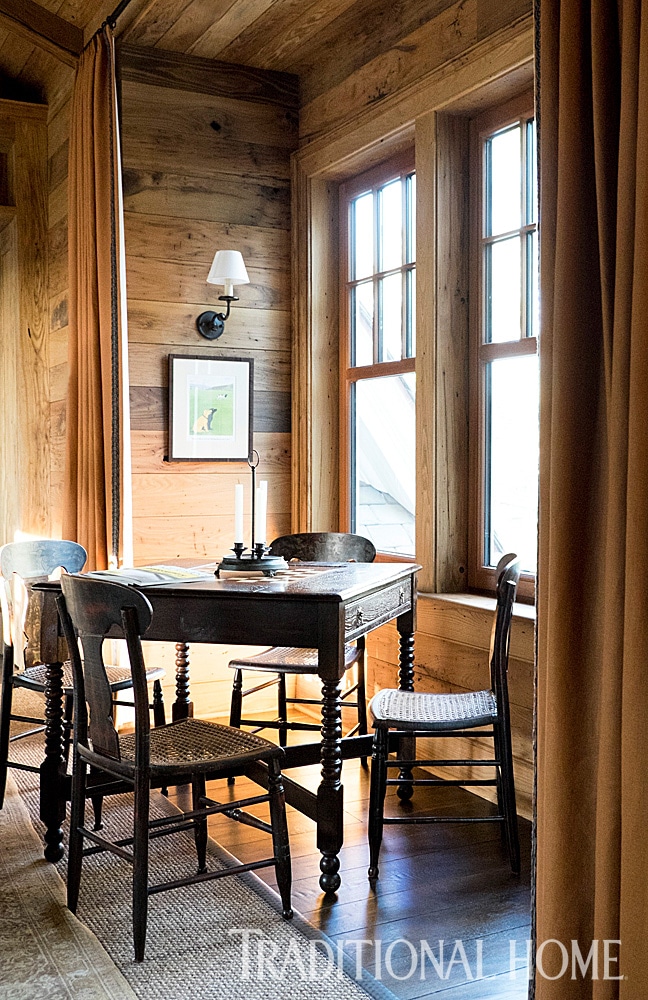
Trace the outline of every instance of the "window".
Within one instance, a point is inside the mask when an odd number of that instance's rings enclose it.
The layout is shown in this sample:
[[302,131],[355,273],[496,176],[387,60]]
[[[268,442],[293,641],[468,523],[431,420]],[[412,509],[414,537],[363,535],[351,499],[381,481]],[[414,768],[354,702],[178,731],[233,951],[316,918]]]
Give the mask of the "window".
[[538,430],[539,375],[537,349],[539,318],[535,126],[531,101],[526,97],[476,119],[473,131],[473,176],[478,179],[479,197],[475,199],[473,218],[473,298],[477,306],[472,315],[471,437],[473,481],[471,492],[471,560],[469,582],[478,589],[492,589],[495,567],[502,553],[513,551],[519,554],[523,573],[520,596],[532,597],[537,554]]
[[341,519],[343,527],[372,539],[379,552],[412,557],[414,553],[415,482],[415,178],[412,156],[395,159],[344,184],[340,190],[341,234],[341,494]]

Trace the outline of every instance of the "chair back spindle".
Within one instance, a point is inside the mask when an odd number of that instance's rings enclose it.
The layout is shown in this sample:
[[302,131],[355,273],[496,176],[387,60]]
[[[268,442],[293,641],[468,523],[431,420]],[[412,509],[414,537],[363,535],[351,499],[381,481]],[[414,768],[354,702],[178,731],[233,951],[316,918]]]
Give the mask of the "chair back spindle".
[[513,608],[520,574],[519,560],[515,554],[511,553],[500,557],[497,568],[497,588],[496,609],[490,643],[490,666],[491,688],[495,695],[499,714],[503,712],[508,704],[508,659]]

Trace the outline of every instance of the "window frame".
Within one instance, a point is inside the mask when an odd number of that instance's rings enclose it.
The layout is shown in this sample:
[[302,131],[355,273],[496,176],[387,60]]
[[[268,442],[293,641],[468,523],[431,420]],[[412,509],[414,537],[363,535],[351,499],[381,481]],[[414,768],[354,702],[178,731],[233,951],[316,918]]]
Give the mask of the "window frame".
[[[352,441],[353,435],[351,413],[352,386],[363,380],[416,372],[416,354],[398,361],[375,361],[370,365],[351,366],[351,297],[348,291],[358,280],[349,278],[351,249],[349,219],[351,202],[362,193],[380,188],[392,181],[415,173],[415,152],[413,146],[364,171],[343,181],[338,188],[339,224],[339,490],[340,530],[349,531],[351,523],[352,473]],[[376,561],[411,562],[416,554],[407,555],[378,551]],[[416,246],[414,246],[414,261],[401,264],[401,271],[413,273],[416,282]],[[383,273],[374,269],[370,277],[374,283]],[[406,337],[404,322],[401,336]],[[413,214],[416,220],[416,202]],[[374,314],[374,324],[378,320]]]
[[[468,584],[470,590],[485,593],[493,593],[496,586],[496,569],[484,564],[485,511],[486,429],[486,365],[500,358],[534,355],[538,353],[538,337],[525,336],[526,320],[522,324],[522,334],[519,340],[487,343],[484,336],[485,324],[485,294],[484,241],[485,193],[484,142],[488,137],[512,125],[535,118],[533,90],[524,93],[475,117],[471,123],[470,148],[471,202],[470,225],[470,297],[474,306],[470,309],[469,392],[469,445],[470,461],[469,494]],[[535,600],[536,574],[524,573],[520,577],[517,599],[530,604]],[[523,267],[521,311],[528,310],[528,284],[526,271]],[[538,230],[536,204],[536,223],[520,227],[521,234]]]

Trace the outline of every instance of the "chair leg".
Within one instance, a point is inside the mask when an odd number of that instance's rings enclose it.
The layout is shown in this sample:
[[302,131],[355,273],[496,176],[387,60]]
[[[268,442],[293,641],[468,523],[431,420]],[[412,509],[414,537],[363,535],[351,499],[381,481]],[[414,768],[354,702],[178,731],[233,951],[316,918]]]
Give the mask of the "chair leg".
[[146,938],[148,901],[148,833],[150,786],[148,776],[137,774],[135,779],[134,798],[134,821],[132,911],[133,934],[136,963],[144,960]]
[[243,674],[242,669],[236,668],[234,674],[232,688],[230,714],[230,726],[236,728],[240,728],[240,724],[242,712],[242,696]]
[[513,766],[511,739],[507,727],[498,725],[499,733],[499,742],[501,750],[502,791],[509,857],[512,871],[516,875],[520,873],[520,853]]
[[67,767],[69,758],[72,730],[73,706],[74,702],[72,693],[65,694],[63,733],[63,756]]
[[[207,816],[193,820],[195,824],[194,831],[196,848],[198,860],[198,874],[202,874],[207,870],[206,861],[206,852],[208,833]],[[206,793],[205,780],[205,776],[201,774],[197,774],[192,777],[192,807],[194,811],[205,807],[204,798]]]
[[[367,715],[366,690],[365,667],[365,659],[364,655],[359,660],[357,666],[357,686],[358,720],[358,735],[364,735],[368,734]],[[361,757],[361,766],[367,768],[367,757]]]
[[86,798],[86,780],[87,766],[83,760],[76,755],[74,762],[72,785],[72,795],[68,855],[67,900],[67,905],[72,913],[76,913],[77,908],[82,866],[83,836],[78,829],[84,825]]
[[166,719],[161,681],[157,678],[153,684],[153,712],[154,726],[158,727],[166,725]]
[[[242,697],[243,673],[241,668],[235,669],[232,687],[230,713],[230,726],[234,728],[240,728],[242,712]],[[235,781],[235,777],[231,776],[227,780],[228,785],[234,785]]]
[[282,912],[285,919],[292,919],[291,894],[292,874],[290,850],[282,777],[279,762],[274,758],[268,765],[268,781],[269,799],[276,877],[282,903]]
[[[498,812],[501,816],[506,816],[503,792],[502,787],[502,754],[498,728],[495,724],[493,738],[495,759],[499,762],[495,768],[496,774],[496,785]],[[503,846],[508,850],[508,835],[506,822],[502,822],[500,825],[501,838]]]
[[0,810],[3,805],[6,786],[7,766],[9,747],[14,665],[12,646],[4,645],[3,652],[2,677],[0,695]]
[[369,827],[368,831],[369,839],[370,863],[368,871],[369,882],[373,885],[378,878],[379,872],[378,863],[383,831],[384,804],[386,791],[388,744],[389,733],[387,729],[380,727],[375,730],[373,745],[370,788],[369,819]]
[[278,705],[279,727],[279,743],[281,747],[287,747],[287,742],[288,731],[285,724],[287,720],[286,681],[286,675],[282,673],[278,675]]
[[[413,773],[410,768],[401,768],[399,772],[399,778],[405,779],[407,783],[397,786],[397,794],[399,798],[403,803],[407,803],[412,798],[414,791],[414,787],[412,781]],[[416,737],[412,736],[408,733],[400,737],[399,742],[398,756],[404,760],[416,761]]]
[[[103,797],[102,795],[91,795],[94,817],[94,826],[93,828],[95,832],[101,830],[103,827],[102,817]],[[90,769],[90,776],[93,777],[98,773],[96,769],[91,766]]]

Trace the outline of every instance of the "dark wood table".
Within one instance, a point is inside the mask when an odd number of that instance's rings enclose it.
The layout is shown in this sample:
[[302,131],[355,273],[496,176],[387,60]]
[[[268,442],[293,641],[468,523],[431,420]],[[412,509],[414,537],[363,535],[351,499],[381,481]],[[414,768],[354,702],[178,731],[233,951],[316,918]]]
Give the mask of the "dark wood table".
[[[340,886],[339,854],[343,841],[343,788],[341,777],[343,759],[371,755],[371,735],[342,738],[340,683],[345,671],[344,642],[363,639],[368,632],[395,618],[399,636],[399,686],[405,690],[413,690],[413,672],[417,565],[409,563],[346,563],[325,565],[303,563],[275,578],[224,579],[149,587],[144,590],[154,609],[153,621],[145,638],[176,643],[176,700],[173,706],[173,720],[193,714],[189,684],[189,643],[211,643],[282,645],[317,648],[322,689],[322,742],[286,748],[285,769],[321,762],[321,782],[316,795],[285,775],[286,800],[317,822],[317,847],[322,854],[320,884],[325,892],[333,892]],[[62,755],[62,662],[55,618],[45,605],[52,604],[56,585],[46,584],[41,622],[41,659],[48,664],[46,699],[46,755],[41,768],[41,818],[45,824],[45,858],[56,862],[63,855],[62,828],[70,788]]]

